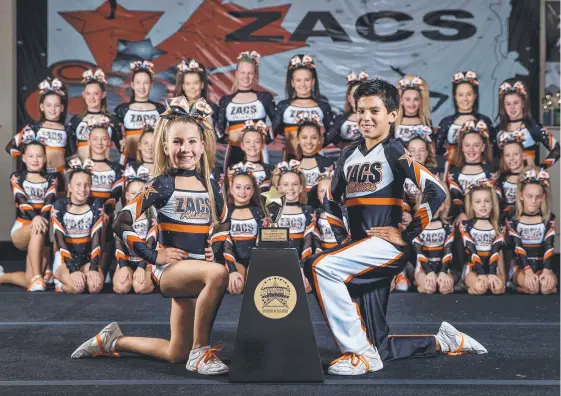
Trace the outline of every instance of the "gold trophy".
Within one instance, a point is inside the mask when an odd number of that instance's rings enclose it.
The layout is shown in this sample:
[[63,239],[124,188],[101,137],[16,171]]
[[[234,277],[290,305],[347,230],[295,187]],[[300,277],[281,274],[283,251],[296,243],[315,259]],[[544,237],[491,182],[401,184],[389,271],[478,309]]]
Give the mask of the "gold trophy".
[[259,246],[276,247],[284,247],[288,246],[289,236],[289,228],[283,227],[278,227],[278,222],[282,215],[286,202],[286,198],[285,194],[280,192],[273,186],[269,191],[261,193],[260,197],[265,213],[267,220],[267,224],[259,229]]

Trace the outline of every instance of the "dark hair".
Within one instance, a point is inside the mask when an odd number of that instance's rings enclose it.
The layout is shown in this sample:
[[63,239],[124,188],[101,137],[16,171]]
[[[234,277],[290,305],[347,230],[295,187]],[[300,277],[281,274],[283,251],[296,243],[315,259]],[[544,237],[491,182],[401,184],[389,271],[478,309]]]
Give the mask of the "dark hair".
[[[44,103],[45,100],[48,96],[53,95],[59,97],[61,103],[63,107],[63,110],[60,115],[59,120],[55,121],[64,124],[66,118],[67,112],[67,95],[63,96],[53,91],[47,91],[43,94],[40,94],[39,101],[39,105],[40,121],[46,121],[46,117],[44,111],[40,110],[40,105]],[[52,83],[52,78],[48,77],[45,79],[51,83]],[[62,90],[66,93],[66,89],[63,84]]]
[[[131,79],[131,82],[133,82],[136,75],[140,73],[144,73],[148,75],[151,83],[152,83],[153,79],[151,73],[147,70],[142,69],[134,71],[133,71]],[[131,97],[131,102],[135,102],[135,97],[134,88],[133,90],[131,86],[131,92],[132,90]]]
[[251,181],[252,186],[254,190],[253,196],[250,201],[253,205],[258,207],[263,210],[260,198],[261,191],[259,186],[257,184],[255,177],[252,175],[242,173],[233,175],[231,181],[230,181],[227,170],[224,175],[225,179],[224,187],[225,185],[225,194],[227,198],[227,202],[230,206],[235,204],[234,199],[231,193],[232,185],[236,177],[243,176],[247,176]]
[[355,108],[358,108],[358,100],[363,97],[370,96],[378,96],[384,104],[388,113],[390,112],[399,110],[400,102],[400,95],[398,89],[392,84],[385,80],[379,79],[373,79],[361,83],[355,91],[353,95],[355,102]]
[[466,84],[470,86],[473,90],[475,95],[476,95],[476,98],[473,105],[473,109],[472,110],[474,114],[478,114],[479,104],[479,86],[475,84],[473,84],[468,81],[463,81],[461,82],[452,84],[452,92],[454,109],[457,114],[458,112],[458,105],[457,105],[455,97],[457,88],[461,85]]
[[[184,92],[183,87],[184,76],[187,74],[196,74],[198,75],[203,86],[201,93],[201,97],[204,98],[208,103],[208,82],[206,68],[201,62],[197,62],[203,70],[202,72],[192,71],[183,72],[179,69],[177,70],[176,77],[176,84],[174,94],[175,97],[181,96],[185,96],[187,98]],[[194,58],[188,58],[185,62],[188,64]]]
[[70,184],[75,175],[82,173],[88,175],[90,178],[91,181],[92,175],[88,170],[81,168],[74,168],[70,170],[68,176],[68,183]]
[[352,107],[352,105],[348,99],[348,96],[353,88],[361,84],[360,80],[352,83],[348,84],[345,96],[345,100],[344,111],[345,114],[349,114],[353,112]]
[[[98,85],[101,88],[102,92],[106,92],[106,88],[105,84],[96,80],[88,80],[85,84],[83,90],[89,85],[94,84]],[[101,110],[100,108],[101,113],[105,113],[107,110],[107,96],[105,96],[105,97],[101,99]],[[84,111],[79,116],[83,117],[88,114],[88,109],[86,104]]]
[[[510,121],[508,115],[506,114],[505,103],[506,96],[511,95],[516,95],[521,98],[523,106],[523,123],[528,127],[534,124],[533,118],[531,114],[530,108],[529,93],[523,95],[516,91],[510,91],[499,95],[499,115],[498,113],[499,121],[499,126],[501,130],[506,130],[507,126]],[[507,82],[513,84],[519,80],[511,78],[503,81],[503,83]],[[526,84],[524,84],[527,93],[528,91]]]
[[[300,70],[302,69],[310,71],[314,80],[314,84],[311,91],[311,96],[313,100],[318,101],[320,97],[320,91],[318,78],[316,69],[303,66],[296,67],[291,69],[290,66],[291,64],[289,59],[286,76],[285,91],[287,99],[292,99],[295,95],[295,90],[291,84],[293,75],[296,70]],[[298,54],[297,56],[302,57],[306,56],[303,54]]]
[[[320,148],[322,147],[323,139],[323,137],[321,133],[320,126],[314,122],[310,121],[304,121],[298,125],[297,134],[298,138],[302,130],[306,127],[311,127],[315,128],[318,134],[319,138],[318,144]],[[300,161],[303,157],[303,153],[301,148],[299,145],[297,147],[296,158]]]
[[22,154],[24,154],[29,146],[38,146],[42,147],[44,152],[46,153],[46,149],[45,145],[37,141],[31,141],[31,142],[24,144],[23,143]]

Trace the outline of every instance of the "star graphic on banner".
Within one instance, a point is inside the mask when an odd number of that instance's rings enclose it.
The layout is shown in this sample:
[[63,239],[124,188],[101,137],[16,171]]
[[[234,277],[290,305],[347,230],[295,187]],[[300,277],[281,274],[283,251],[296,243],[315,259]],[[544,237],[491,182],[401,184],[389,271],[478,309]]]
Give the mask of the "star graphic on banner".
[[108,20],[106,17],[110,11],[110,5],[105,1],[101,6],[94,10],[61,12],[60,15],[82,35],[94,57],[98,66],[105,70],[109,70],[113,61],[116,57],[118,50],[118,41],[123,40],[136,41],[143,40],[147,34],[164,12],[142,11],[130,11],[123,7],[118,5],[115,19]]
[[407,160],[408,164],[408,166],[412,166],[411,165],[415,160],[411,153],[406,149],[405,150],[405,154],[400,157],[399,160]]
[[[271,55],[307,46],[304,41],[288,41],[291,34],[281,26],[291,5],[283,5],[265,8],[247,9],[232,3],[223,4],[221,0],[204,0],[203,2],[179,30],[173,35],[160,44],[158,48],[167,52],[155,63],[155,71],[157,72],[176,65],[183,59],[195,54],[198,61],[211,68],[221,67],[231,65],[242,51],[255,50],[263,56]],[[242,13],[248,11],[259,13],[263,12],[280,13],[282,17],[251,33],[252,42],[240,41],[230,35],[258,19],[250,17],[239,18],[232,15],[236,13]]]

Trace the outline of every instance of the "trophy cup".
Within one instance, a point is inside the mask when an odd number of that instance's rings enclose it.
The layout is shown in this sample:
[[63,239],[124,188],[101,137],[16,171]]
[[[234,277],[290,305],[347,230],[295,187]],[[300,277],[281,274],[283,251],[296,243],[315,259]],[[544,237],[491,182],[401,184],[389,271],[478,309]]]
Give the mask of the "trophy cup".
[[285,247],[289,246],[289,228],[277,226],[282,215],[286,202],[286,198],[285,194],[278,191],[274,186],[269,191],[261,193],[260,198],[265,212],[266,220],[266,224],[259,229],[259,247]]

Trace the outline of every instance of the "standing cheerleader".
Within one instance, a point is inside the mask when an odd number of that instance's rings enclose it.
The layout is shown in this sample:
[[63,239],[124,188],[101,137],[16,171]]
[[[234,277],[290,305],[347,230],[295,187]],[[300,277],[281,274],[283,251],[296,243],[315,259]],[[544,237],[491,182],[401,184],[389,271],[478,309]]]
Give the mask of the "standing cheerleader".
[[90,198],[92,176],[88,170],[77,167],[69,171],[68,180],[69,198],[62,198],[56,201],[54,206],[51,220],[57,246],[53,266],[56,290],[73,294],[82,294],[86,289],[92,294],[98,293],[102,290],[104,278],[100,263],[102,249],[101,242],[101,235],[103,227],[103,203],[99,200]]
[[46,278],[52,278],[52,273],[46,273],[47,256],[48,250],[44,249],[46,239],[48,235],[51,208],[56,198],[56,191],[57,177],[44,172],[47,159],[45,147],[38,136],[32,130],[28,130],[23,133],[20,142],[21,158],[26,169],[21,172],[13,173],[11,177],[11,187],[16,205],[17,217],[10,233],[13,244],[20,250],[27,251],[25,271],[20,271],[6,274],[0,265],[0,284],[10,283],[22,287],[26,287],[28,291],[44,291],[47,287],[42,275],[44,272]]
[[299,170],[304,176],[306,184],[306,193],[308,193],[308,201],[311,202],[315,196],[311,189],[317,185],[320,175],[333,165],[333,161],[317,153],[321,149],[323,139],[321,134],[322,124],[318,116],[312,113],[304,112],[298,115],[298,125],[297,134],[298,144],[296,157],[299,162]]
[[346,78],[347,82],[346,99],[343,113],[335,117],[332,124],[327,133],[326,140],[326,144],[332,143],[336,146],[342,149],[351,143],[359,139],[361,135],[356,122],[356,106],[353,97],[354,92],[358,86],[369,78],[368,74],[363,71],[362,70],[358,76],[353,72],[349,73]]
[[[256,123],[250,120],[245,122],[242,134],[240,146],[244,154],[244,158],[242,162],[245,166],[250,162],[254,168],[251,175],[255,178],[257,185],[261,191],[267,191],[271,186],[272,174],[275,168],[274,166],[263,162],[262,159],[262,154],[268,132],[268,127],[263,121],[259,121]],[[233,168],[231,166],[228,171]]]
[[414,239],[412,243],[416,252],[415,282],[419,293],[430,294],[434,294],[437,290],[442,294],[448,294],[453,292],[454,280],[449,268],[451,262],[453,257],[452,251],[454,236],[453,229],[448,223],[448,213],[450,206],[450,199],[448,196],[445,202],[421,234]]
[[395,124],[395,138],[399,138],[405,143],[411,139],[411,130],[417,126],[426,126],[430,128],[432,133],[432,123],[430,119],[430,101],[428,85],[425,80],[418,76],[407,75],[398,81],[397,86],[400,93],[400,101],[401,105],[398,112],[398,117]]
[[305,189],[306,183],[303,175],[299,170],[300,162],[291,159],[290,163],[282,162],[278,164],[275,172],[278,177],[275,184],[279,192],[285,193],[286,197],[286,205],[277,226],[289,228],[289,240],[290,246],[296,249],[300,261],[312,255],[315,224],[313,213],[313,208],[305,204],[307,201],[307,195]]
[[[438,127],[438,133],[436,139],[436,154],[445,156],[447,160],[445,175],[447,177],[450,166],[458,166],[451,161],[458,145],[459,137],[459,132],[463,125],[468,121],[476,122],[481,119],[486,125],[488,131],[493,131],[493,124],[489,117],[479,113],[479,82],[476,73],[472,71],[454,73],[452,80],[452,91],[454,110],[454,114],[444,117],[441,121]],[[490,140],[494,141],[493,135]]]
[[[266,122],[268,117],[270,123],[274,117],[276,108],[272,95],[268,92],[257,91],[253,88],[258,83],[260,54],[255,51],[250,52],[246,51],[239,54],[237,61],[234,84],[232,88],[233,93],[222,97],[219,103],[218,120],[215,129],[219,140],[228,143],[223,169],[225,170],[232,165],[244,160],[244,153],[240,146],[243,135],[244,126],[246,121],[250,120],[256,123],[260,121]],[[265,135],[265,144],[271,143],[273,137],[271,132],[267,130]],[[264,146],[264,157],[268,157],[265,154],[266,146]],[[268,158],[263,159],[268,163]]]
[[[309,55],[296,55],[290,59],[287,71],[285,91],[286,90],[287,99],[279,102],[273,124],[273,131],[275,136],[283,134],[286,140],[285,144],[284,155],[285,160],[294,159],[296,155],[298,142],[297,136],[298,124],[298,115],[303,112],[307,112],[317,115],[325,127],[329,128],[332,122],[332,112],[329,103],[320,99],[319,83],[315,64],[313,58]],[[322,137],[326,130],[322,129]]]
[[[116,294],[127,294],[133,289],[135,293],[140,294],[150,293],[154,290],[154,286],[151,280],[152,266],[128,249],[121,239],[115,236],[115,257],[117,261],[117,267],[113,279],[113,289]],[[139,238],[146,241],[148,248],[155,248],[158,237],[157,223],[153,209],[151,207],[135,221],[132,226]],[[149,178],[149,174],[148,169],[140,165],[137,173],[132,167],[128,167],[124,173],[125,181],[125,204],[129,203],[139,194]]]
[[149,175],[153,175],[154,151],[154,123],[151,121],[146,121],[143,126],[143,130],[138,140],[137,150],[135,160],[134,162],[129,162],[126,169],[131,168],[134,172],[138,172],[139,168],[142,167],[148,170]]
[[63,85],[61,81],[56,78],[54,79],[45,79],[39,85],[40,92],[39,101],[40,120],[27,125],[17,134],[12,138],[6,147],[6,151],[14,158],[19,158],[21,155],[21,148],[24,134],[34,133],[45,147],[46,151],[46,171],[49,175],[53,175],[57,180],[58,192],[61,193],[65,190],[64,174],[66,162],[65,158],[71,154],[68,136],[64,126],[66,115],[66,93]]
[[239,163],[231,168],[228,173],[228,185],[229,223],[229,228],[224,245],[224,257],[229,273],[229,280],[228,291],[232,294],[241,294],[245,287],[245,283],[252,250],[256,244],[258,236],[258,230],[262,223],[263,218],[259,195],[260,191],[253,176],[254,166],[250,163]]
[[[124,336],[117,323],[111,323],[96,336],[85,342],[72,354],[72,358],[88,357],[101,354],[112,355],[116,352],[130,352],[154,357],[174,363],[187,361],[187,370],[207,375],[216,375],[228,372],[228,368],[217,356],[218,348],[211,348],[209,344],[212,325],[219,305],[228,284],[228,274],[224,266],[215,263],[208,239],[214,224],[226,218],[226,211],[217,183],[212,180],[210,164],[214,162],[215,148],[215,134],[208,121],[213,111],[203,98],[189,106],[186,97],[177,97],[169,101],[170,108],[163,113],[156,124],[154,178],[144,187],[142,191],[119,212],[115,222],[114,231],[130,250],[152,266],[152,279],[162,295],[171,298],[171,340],[152,338]],[[159,249],[150,248],[136,233],[132,225],[152,206],[156,209],[159,227]]]
[[511,279],[519,292],[530,294],[549,294],[556,293],[558,280],[551,268],[554,251],[555,223],[555,215],[550,212],[551,205],[550,198],[551,194],[550,187],[549,174],[544,170],[537,170],[532,168],[520,176],[516,204],[516,217],[508,223],[508,232],[514,243],[516,256],[518,260],[514,267]]
[[469,294],[474,295],[482,295],[489,291],[493,294],[503,294],[505,290],[505,279],[504,262],[502,249],[504,244],[504,237],[503,232],[499,227],[500,208],[493,182],[486,179],[480,179],[470,183],[466,188],[466,207],[467,219],[461,222],[460,231],[468,259],[464,269],[463,278]]
[[[150,101],[149,97],[152,86],[153,64],[148,61],[135,61],[130,63],[130,68],[132,72],[131,86],[132,90],[131,100],[127,103],[122,103],[117,106],[114,111],[115,115],[123,125],[126,142],[123,155],[126,162],[133,163],[136,161],[137,149],[139,142],[139,136],[143,133],[145,122],[152,122],[152,126],[159,117],[159,114],[165,111],[165,107],[160,103]],[[126,163],[122,162],[123,166]]]
[[526,159],[529,165],[535,165],[540,158],[536,158],[540,141],[549,151],[547,157],[539,164],[543,168],[547,168],[551,166],[559,159],[560,153],[560,145],[550,132],[540,124],[534,121],[530,112],[529,98],[524,84],[519,80],[514,83],[504,82],[499,88],[499,121],[497,137],[507,132],[520,131],[525,137],[524,144]]
[[[90,70],[86,70],[83,74],[83,82],[85,85],[82,94],[86,107],[86,110],[80,114],[73,117],[67,127],[68,133],[71,140],[70,145],[72,152],[76,153],[81,161],[85,161],[89,154],[88,131],[88,125],[91,123],[101,122],[108,117],[112,125],[108,130],[111,139],[115,145],[117,150],[122,151],[125,142],[122,136],[122,127],[120,122],[114,115],[107,112],[106,81],[104,72],[100,69],[96,69],[95,73]],[[109,158],[109,152],[105,156]]]
[[500,190],[502,198],[501,207],[501,223],[505,218],[514,216],[517,193],[517,186],[519,175],[526,166],[526,161],[524,151],[524,144],[525,136],[519,131],[501,134],[498,141],[498,146],[501,151],[500,174],[497,183],[497,188]]

